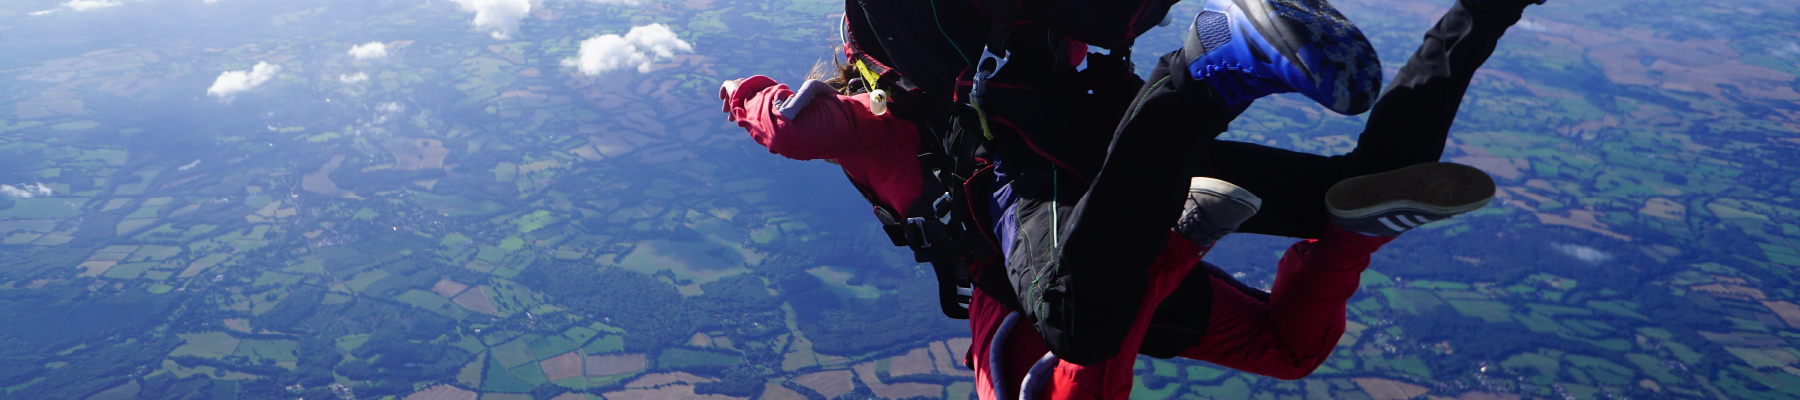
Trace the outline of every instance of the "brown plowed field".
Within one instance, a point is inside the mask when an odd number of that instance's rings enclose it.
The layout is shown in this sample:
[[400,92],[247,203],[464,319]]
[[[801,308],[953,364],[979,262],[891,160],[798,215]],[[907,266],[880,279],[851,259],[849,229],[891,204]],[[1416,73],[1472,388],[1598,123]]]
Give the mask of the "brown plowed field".
[[794,382],[813,390],[828,398],[835,398],[849,393],[853,390],[852,373],[847,370],[835,370],[814,373],[796,378]]
[[540,366],[548,379],[552,381],[569,378],[578,377],[583,375],[583,360],[581,355],[577,352],[570,352],[540,361]]
[[647,368],[647,360],[643,354],[626,354],[622,355],[591,355],[584,358],[587,375],[596,377],[622,374],[641,370]]
[[928,348],[919,348],[911,351],[904,355],[891,359],[888,374],[895,377],[919,374],[932,374],[934,371]]

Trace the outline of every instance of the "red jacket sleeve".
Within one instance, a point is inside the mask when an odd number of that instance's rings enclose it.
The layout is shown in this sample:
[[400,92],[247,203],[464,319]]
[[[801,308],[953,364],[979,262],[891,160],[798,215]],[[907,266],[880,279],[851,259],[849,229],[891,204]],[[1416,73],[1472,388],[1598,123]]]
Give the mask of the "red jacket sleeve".
[[[736,90],[728,94],[724,106],[731,120],[747,130],[754,139],[773,153],[800,160],[839,158],[851,153],[887,144],[895,139],[890,132],[909,132],[913,129],[910,123],[889,115],[874,115],[869,109],[867,95],[843,96],[833,92],[797,93],[767,77],[758,75],[745,80]],[[820,83],[803,86],[803,90],[829,88]]]
[[731,120],[747,130],[755,141],[768,148],[770,152],[797,160],[834,159],[853,180],[874,191],[879,201],[905,216],[909,207],[923,192],[923,180],[918,159],[919,133],[912,123],[889,114],[875,115],[868,109],[868,95],[842,96],[821,81],[809,81],[797,92],[764,76],[754,76],[740,83],[734,90],[728,86],[720,91],[724,109]]

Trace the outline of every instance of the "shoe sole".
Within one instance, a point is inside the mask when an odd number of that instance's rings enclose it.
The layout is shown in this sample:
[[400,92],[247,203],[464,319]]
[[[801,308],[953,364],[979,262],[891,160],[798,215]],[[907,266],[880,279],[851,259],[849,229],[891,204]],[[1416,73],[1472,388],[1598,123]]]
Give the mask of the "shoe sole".
[[1225,181],[1217,179],[1204,177],[1191,177],[1189,193],[1209,193],[1241,204],[1249,208],[1254,213],[1260,210],[1262,200],[1247,190]]
[[1412,166],[1392,171],[1347,179],[1331,187],[1326,194],[1326,200],[1330,213],[1341,218],[1358,218],[1394,209],[1407,208],[1440,215],[1454,215],[1479,209],[1491,203],[1497,188],[1492,178],[1481,170],[1461,164],[1436,162]]
[[1305,44],[1295,39],[1295,35],[1291,34],[1287,28],[1286,24],[1270,24],[1277,19],[1270,15],[1268,4],[1263,0],[1232,0],[1248,17],[1249,21],[1267,42],[1276,46],[1279,53],[1292,64],[1299,67],[1306,76],[1317,83],[1318,78],[1297,54],[1297,49]]
[[[1296,66],[1318,87],[1333,87],[1346,88],[1363,86],[1362,95],[1349,98],[1338,98],[1328,107],[1348,115],[1359,114],[1372,106],[1380,91],[1382,69],[1379,60],[1373,59],[1375,52],[1359,29],[1325,0],[1232,0],[1245,14],[1253,26],[1292,64]],[[1300,53],[1310,48],[1312,63]],[[1327,76],[1335,82],[1324,82]],[[1321,67],[1332,71],[1319,71]]]

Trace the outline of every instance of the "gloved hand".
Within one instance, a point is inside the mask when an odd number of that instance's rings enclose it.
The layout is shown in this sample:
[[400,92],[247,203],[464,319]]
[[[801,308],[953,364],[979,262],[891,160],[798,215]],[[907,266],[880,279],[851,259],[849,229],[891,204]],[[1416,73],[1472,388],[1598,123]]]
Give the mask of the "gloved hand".
[[722,83],[719,91],[718,98],[723,101],[729,99],[738,88],[747,78],[741,78],[739,79],[727,80]]

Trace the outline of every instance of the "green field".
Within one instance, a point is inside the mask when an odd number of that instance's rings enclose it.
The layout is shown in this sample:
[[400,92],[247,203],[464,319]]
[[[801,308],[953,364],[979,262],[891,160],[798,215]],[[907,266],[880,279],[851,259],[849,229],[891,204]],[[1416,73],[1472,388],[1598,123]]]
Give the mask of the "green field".
[[662,270],[671,270],[678,280],[691,281],[695,284],[709,283],[725,277],[748,272],[742,265],[753,259],[760,259],[753,252],[734,245],[724,245],[711,241],[657,241],[638,242],[636,249],[619,261],[620,267],[644,273],[655,273]]
[[841,267],[821,266],[804,271],[818,278],[827,285],[833,292],[841,297],[849,299],[875,299],[881,296],[882,290],[870,285],[851,285],[847,283],[853,274],[850,269]]
[[493,360],[501,365],[505,368],[511,368],[523,364],[539,360],[534,354],[524,338],[496,346],[491,347],[491,353]]
[[555,336],[550,336],[531,341],[529,345],[537,360],[543,360],[575,350],[579,347],[581,342],[577,342],[567,337],[560,335]]
[[185,355],[209,358],[218,358],[234,354],[239,344],[239,340],[221,332],[207,332],[195,334],[183,334],[179,336],[186,342],[172,352],[170,356],[180,356]]
[[505,366],[499,362],[497,357],[490,357],[485,378],[481,385],[482,391],[503,392],[527,392],[536,386],[512,375]]
[[243,340],[237,347],[233,355],[248,357],[253,360],[294,361],[298,361],[294,351],[298,346],[297,342],[289,340]]
[[352,334],[336,338],[334,341],[337,347],[346,351],[353,351],[360,347],[370,339],[371,335],[367,334]]
[[581,348],[584,354],[607,354],[622,351],[624,348],[624,340],[623,336],[617,335],[604,335],[591,341]]
[[538,363],[529,363],[509,369],[507,372],[525,382],[532,385],[539,385],[549,381]]
[[655,366],[662,368],[680,368],[694,366],[714,366],[733,365],[743,362],[740,355],[682,348],[670,348],[662,352],[655,360]]
[[448,299],[428,291],[413,289],[395,297],[395,300],[442,315],[456,319],[466,318],[472,314],[469,310],[453,303]]

